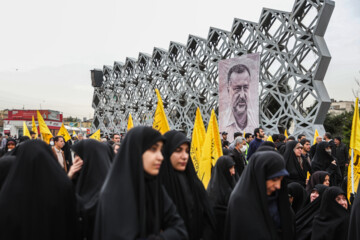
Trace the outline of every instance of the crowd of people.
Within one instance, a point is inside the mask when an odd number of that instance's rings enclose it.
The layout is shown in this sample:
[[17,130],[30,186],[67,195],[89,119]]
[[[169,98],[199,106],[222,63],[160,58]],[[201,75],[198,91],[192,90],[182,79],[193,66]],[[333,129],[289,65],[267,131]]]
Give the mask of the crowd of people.
[[48,144],[34,137],[17,139],[1,136],[0,181],[0,239],[94,239],[99,240],[122,239],[146,239],[150,240],[171,239],[209,240],[216,239],[264,239],[303,240],[360,239],[357,218],[360,214],[360,197],[352,195],[351,202],[347,198],[347,167],[349,163],[348,149],[339,136],[332,139],[330,132],[316,139],[317,143],[313,145],[303,134],[287,138],[282,134],[272,134],[272,142],[265,140],[265,134],[262,128],[256,128],[254,134],[234,132],[234,141],[229,143],[226,132],[221,132],[223,153],[213,168],[209,184],[205,187],[198,177],[190,157],[191,140],[182,132],[172,130],[163,135],[150,127],[141,126],[130,129],[123,139],[120,134],[113,134],[110,139],[103,138],[99,141],[87,139],[81,135],[66,142],[63,136],[55,136]]

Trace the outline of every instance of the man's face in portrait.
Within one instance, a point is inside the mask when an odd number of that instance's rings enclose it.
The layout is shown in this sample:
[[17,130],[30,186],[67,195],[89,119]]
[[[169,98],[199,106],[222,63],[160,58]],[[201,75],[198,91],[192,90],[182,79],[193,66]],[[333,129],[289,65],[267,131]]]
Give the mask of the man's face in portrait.
[[245,71],[241,73],[237,73],[235,72],[231,73],[229,81],[229,93],[231,98],[231,102],[233,110],[234,115],[236,116],[243,115],[247,113],[247,106],[249,87],[250,81],[250,77],[249,72]]

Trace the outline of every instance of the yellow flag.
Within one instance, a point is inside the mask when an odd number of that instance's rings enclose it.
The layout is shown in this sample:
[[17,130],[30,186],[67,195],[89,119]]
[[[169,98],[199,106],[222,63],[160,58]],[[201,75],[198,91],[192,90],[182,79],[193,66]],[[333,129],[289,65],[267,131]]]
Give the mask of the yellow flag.
[[34,116],[32,116],[32,131],[35,132],[36,136],[35,134],[35,139],[39,138],[38,137],[38,130],[35,123]]
[[245,134],[246,134],[244,130],[243,134],[243,138],[245,138]]
[[162,134],[163,134],[170,130],[170,128],[167,119],[164,109],[161,97],[159,92],[158,89],[155,89],[157,96],[158,99],[157,106],[154,117],[153,126],[153,128],[157,130]]
[[199,170],[198,175],[203,184],[206,189],[211,177],[211,170],[213,166],[215,166],[216,162],[219,157],[223,155],[220,136],[219,132],[218,125],[214,110],[212,111],[204,142],[201,156],[199,164]]
[[127,127],[127,131],[128,131],[132,128],[134,127],[132,117],[130,112],[129,115]]
[[309,179],[311,175],[309,171],[307,171],[307,175],[306,180],[310,180]]
[[73,129],[73,131],[72,135],[75,136],[77,135],[75,131]]
[[199,166],[199,161],[201,156],[202,148],[204,142],[205,134],[205,129],[203,121],[200,110],[201,109],[197,108],[196,114],[192,136],[190,152],[191,159],[192,159],[195,170],[198,174]]
[[286,128],[284,134],[287,139],[288,137],[288,135],[287,130]]
[[88,138],[93,139],[100,141],[100,129],[99,129]]
[[59,130],[57,135],[65,137],[64,138],[65,142],[66,142],[71,139],[71,137],[64,125],[64,123],[62,123],[61,128]]
[[23,121],[23,136],[28,136],[30,139],[31,137],[30,133],[28,129],[25,121]]
[[273,142],[272,136],[270,135],[267,139],[267,141]]
[[313,145],[317,144],[316,143],[316,139],[319,135],[318,131],[317,130],[316,128],[315,131],[313,142]]
[[[356,98],[354,110],[354,112],[352,124],[350,142],[350,153],[351,155],[351,150],[352,148],[354,152],[354,156],[353,161],[351,161],[348,167],[348,183],[347,187],[348,199],[350,199],[350,193],[357,190],[359,182],[360,176],[360,128],[359,115],[358,98]],[[354,181],[353,179],[352,181],[352,175],[351,168],[353,164]],[[354,188],[352,185],[353,180],[354,182]]]
[[37,109],[37,116],[40,132],[41,135],[43,140],[44,141],[49,144],[50,140],[53,136],[45,122],[39,111]]

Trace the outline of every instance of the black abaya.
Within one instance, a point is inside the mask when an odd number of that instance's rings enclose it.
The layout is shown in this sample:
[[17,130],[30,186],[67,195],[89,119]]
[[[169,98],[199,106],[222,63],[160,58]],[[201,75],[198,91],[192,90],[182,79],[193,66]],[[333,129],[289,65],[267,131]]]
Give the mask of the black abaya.
[[101,190],[96,218],[95,227],[94,239],[101,240],[109,240],[116,239],[123,240],[145,239],[151,236],[159,236],[163,239],[187,239],[187,235],[183,221],[176,211],[176,208],[164,189],[161,186],[157,177],[150,177],[145,174],[143,166],[142,157],[143,153],[159,141],[164,141],[163,136],[157,131],[149,127],[134,127],[127,133],[115,158],[113,164]]
[[46,240],[51,239],[55,240],[74,239],[76,214],[76,204],[74,190],[71,182],[65,173],[56,161],[51,150],[47,144],[41,141],[35,140],[23,142],[17,150],[16,158],[0,193],[0,239],[15,239],[13,240],[29,239]]
[[197,176],[190,157],[188,159],[185,171],[181,172],[175,170],[172,166],[170,159],[173,152],[181,145],[185,143],[190,145],[189,141],[183,133],[174,130],[168,132],[164,135],[166,138],[166,143],[163,148],[164,158],[159,174],[161,181],[169,195],[175,204],[180,215],[184,220],[189,235],[189,239],[193,240],[214,238],[215,220],[210,204],[207,193]]
[[348,236],[348,240],[359,239],[360,239],[360,227],[359,229],[360,221],[360,191],[359,193],[360,188],[360,184],[359,184],[356,197],[355,198],[354,202],[351,207],[351,212],[350,219]]
[[85,239],[91,240],[93,233],[95,219],[96,209],[101,188],[110,167],[111,157],[112,156],[111,151],[106,145],[107,144],[91,139],[86,139],[77,143],[70,148],[83,160],[83,165],[77,176],[75,190],[78,203],[78,224],[77,239]]
[[319,196],[312,202],[310,202],[310,196],[308,196],[306,206],[299,211],[296,215],[296,240],[310,240],[311,238],[312,229],[314,217],[319,213],[322,198],[323,194],[327,187],[328,186],[326,186],[322,184],[318,184],[311,190],[317,190],[319,194]]
[[287,185],[289,196],[290,194],[292,198],[293,196],[293,201],[291,205],[292,208],[295,214],[303,207],[307,196],[307,194],[304,188],[300,184],[296,182],[293,182]]
[[294,238],[294,217],[290,207],[285,181],[281,181],[281,189],[275,192],[274,196],[276,197],[274,200],[277,205],[280,218],[281,232],[280,234],[270,213],[267,194],[266,181],[269,177],[277,173],[285,168],[285,163],[283,158],[279,153],[272,151],[263,151],[254,153],[250,160],[248,165],[239,181],[236,185],[230,197],[227,214],[225,233],[225,239],[230,240],[236,240],[240,239],[244,240],[253,239],[272,240],[277,239],[290,240]]
[[223,239],[226,215],[227,208],[230,195],[235,185],[235,178],[231,175],[229,170],[235,164],[231,157],[227,156],[221,156],[217,161],[214,169],[213,174],[210,180],[207,190],[212,208],[216,218],[217,229],[217,233],[218,239]]
[[[284,155],[284,157],[286,164],[286,168],[289,173],[289,176],[285,179],[287,179],[288,183],[294,182],[298,182],[300,184],[305,188],[306,184],[305,185],[306,181],[307,171],[311,172],[311,168],[308,162],[303,160],[301,156],[298,158],[295,154],[294,149],[298,143],[297,141],[291,141],[286,143],[286,147]],[[299,160],[302,161],[302,168],[299,161]]]
[[311,167],[313,172],[318,171],[325,171],[329,173],[330,175],[330,186],[336,186],[340,184],[342,180],[342,177],[339,166],[331,163],[331,162],[336,159],[331,155],[327,153],[325,149],[329,146],[329,143],[324,141],[317,144],[316,152],[312,160]]
[[341,188],[337,187],[330,187],[325,190],[321,203],[320,210],[319,214],[315,217],[312,230],[312,240],[346,240],[348,231],[349,219],[349,209],[346,209],[338,203],[336,202],[335,198],[340,194],[346,195]]

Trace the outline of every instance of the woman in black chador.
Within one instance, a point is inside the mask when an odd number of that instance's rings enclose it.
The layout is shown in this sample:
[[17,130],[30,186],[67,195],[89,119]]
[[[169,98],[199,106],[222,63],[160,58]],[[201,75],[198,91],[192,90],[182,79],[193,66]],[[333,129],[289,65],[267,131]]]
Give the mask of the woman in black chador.
[[112,155],[111,150],[107,145],[98,141],[91,139],[86,139],[77,143],[71,147],[75,154],[75,161],[83,161],[83,165],[75,178],[76,183],[75,188],[77,200],[78,225],[77,226],[77,239],[84,239],[91,240],[92,238],[94,226],[96,210],[100,191],[109,169]]
[[164,160],[160,170],[160,175],[161,181],[169,195],[175,204],[180,215],[184,220],[189,235],[189,239],[193,240],[204,239],[212,239],[216,238],[214,231],[215,225],[215,219],[211,209],[210,203],[206,192],[202,184],[198,178],[194,169],[193,164],[189,156],[190,143],[184,134],[177,131],[170,131],[165,134],[166,142],[163,148]]
[[318,171],[325,171],[329,173],[330,177],[330,186],[336,186],[340,184],[342,180],[342,177],[339,166],[337,164],[336,160],[331,154],[331,148],[328,142],[320,142],[317,146],[315,155],[314,156],[312,160],[311,167],[313,172]]
[[226,215],[227,208],[230,195],[234,187],[236,182],[234,177],[235,173],[234,162],[232,158],[228,156],[221,156],[217,161],[211,178],[208,186],[207,190],[212,208],[216,218],[217,229],[217,233],[218,239],[223,239]]
[[303,186],[300,184],[296,182],[293,182],[287,185],[288,190],[289,200],[291,204],[291,207],[295,214],[304,206],[307,195],[307,194]]
[[330,186],[330,175],[328,172],[324,171],[316,171],[311,175],[308,183],[306,186],[306,190],[309,195],[317,183],[318,184],[322,184],[326,186]]
[[28,239],[47,240],[51,239],[55,240],[74,239],[76,215],[76,203],[73,185],[54,157],[50,147],[44,142],[36,140],[23,142],[17,150],[16,158],[4,184],[0,193],[0,239],[15,240]]
[[360,221],[360,191],[359,193],[360,188],[360,184],[359,184],[356,196],[354,202],[351,207],[351,211],[349,229],[348,236],[348,240],[359,239],[360,239],[360,227],[359,229]]
[[323,195],[322,199],[319,213],[314,219],[312,231],[312,240],[346,240],[348,231],[350,211],[349,210],[349,205],[345,194],[341,188],[333,186],[326,189]]
[[163,145],[164,137],[157,131],[149,127],[135,127],[129,131],[121,144],[121,146],[103,186],[101,191],[96,218],[95,227],[94,239],[101,240],[111,240],[115,239],[124,240],[147,239],[167,239],[172,240],[183,239],[187,239],[187,235],[183,221],[177,212],[175,206],[161,185],[157,177],[163,158],[161,151]]
[[328,186],[326,186],[322,184],[317,184],[312,190],[306,201],[305,206],[305,207],[300,210],[296,215],[296,240],[311,240],[312,227],[313,225],[314,218],[319,212],[322,198],[323,194],[327,187]]
[[288,174],[285,168],[285,163],[283,158],[279,153],[272,151],[263,151],[254,153],[250,160],[239,181],[236,185],[230,197],[227,214],[225,233],[225,239],[230,240],[250,240],[254,239],[271,240],[277,239],[288,240],[294,239],[294,216],[291,210],[285,182],[282,178]]
[[304,160],[301,155],[303,146],[298,142],[296,141],[291,141],[287,143],[286,142],[286,146],[284,156],[283,154],[286,164],[286,168],[289,173],[289,176],[285,179],[289,182],[287,183],[296,182],[300,184],[305,188],[306,184],[307,171],[311,172],[311,168],[308,162],[309,161]]

